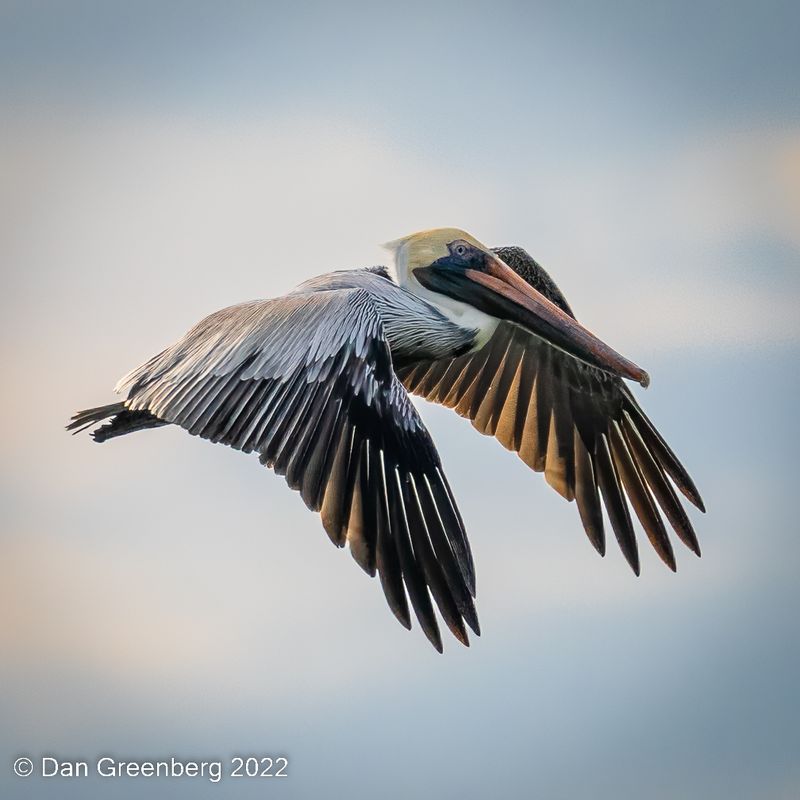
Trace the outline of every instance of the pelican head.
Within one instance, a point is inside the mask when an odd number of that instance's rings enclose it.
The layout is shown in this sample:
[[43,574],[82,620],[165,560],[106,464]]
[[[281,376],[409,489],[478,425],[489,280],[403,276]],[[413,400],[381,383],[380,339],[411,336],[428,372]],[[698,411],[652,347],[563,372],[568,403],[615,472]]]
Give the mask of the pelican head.
[[614,375],[634,380],[647,387],[650,378],[645,371],[618,353],[594,335],[528,283],[488,248],[465,231],[454,228],[439,228],[415,233],[384,245],[394,253],[396,277],[400,285],[430,302],[452,319],[464,318],[465,327],[476,318],[469,315],[476,311],[487,324],[477,326],[490,334],[501,320],[517,324],[569,354]]

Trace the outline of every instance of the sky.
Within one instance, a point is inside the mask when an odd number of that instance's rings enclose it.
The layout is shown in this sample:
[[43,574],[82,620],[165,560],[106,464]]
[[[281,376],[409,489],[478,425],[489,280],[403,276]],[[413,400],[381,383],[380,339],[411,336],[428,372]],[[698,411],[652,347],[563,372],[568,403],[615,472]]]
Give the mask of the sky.
[[[177,797],[361,797],[739,798],[786,800],[800,795],[800,645],[796,492],[800,274],[800,13],[794,3],[233,3],[5,3],[0,3],[0,348],[5,376],[0,426],[0,793],[8,798]],[[315,273],[384,263],[380,242],[436,226],[459,226],[491,246],[522,245],[548,268],[584,324],[649,371],[653,384],[636,395],[696,479],[709,513],[691,513],[704,554],[700,560],[678,544],[678,573],[672,575],[642,541],[642,575],[635,579],[613,545],[601,560],[583,535],[576,512],[520,461],[447,410],[419,402],[465,519],[476,561],[481,634],[468,649],[448,640],[440,657],[420,632],[396,625],[377,584],[328,542],[317,517],[257,460],[164,428],[98,445],[62,431],[74,410],[112,401],[116,379],[177,338],[203,315],[233,302],[281,294]],[[288,779],[17,778],[10,767],[18,756],[93,760],[106,753],[123,758],[287,756]]]

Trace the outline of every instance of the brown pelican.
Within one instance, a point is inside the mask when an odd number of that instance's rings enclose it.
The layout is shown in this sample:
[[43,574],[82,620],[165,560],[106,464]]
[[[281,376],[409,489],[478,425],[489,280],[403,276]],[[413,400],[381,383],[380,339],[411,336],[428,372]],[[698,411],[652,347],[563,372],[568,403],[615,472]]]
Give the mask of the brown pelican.
[[704,505],[689,475],[638,404],[623,378],[648,386],[648,374],[583,328],[547,272],[520,247],[489,249],[461,229],[435,229],[389,242],[393,266],[334,272],[309,280],[284,297],[234,305],[206,317],[176,342],[121,379],[116,388],[124,401],[76,413],[68,427],[76,432],[104,421],[92,434],[97,443],[141,429],[173,424],[206,439],[259,455],[260,462],[280,473],[311,509],[320,512],[323,526],[336,546],[348,544],[355,561],[371,576],[377,572],[389,606],[404,627],[411,628],[408,599],[429,641],[443,650],[433,602],[457,640],[469,644],[464,622],[478,635],[474,565],[464,525],[435,446],[408,393],[448,406],[512,450],[568,501],[575,500],[586,535],[602,556],[605,550],[603,505],[624,556],[638,576],[639,560],[628,501],[660,558],[674,571],[675,560],[661,511],[683,543],[699,555],[698,541],[673,485],[702,511]]

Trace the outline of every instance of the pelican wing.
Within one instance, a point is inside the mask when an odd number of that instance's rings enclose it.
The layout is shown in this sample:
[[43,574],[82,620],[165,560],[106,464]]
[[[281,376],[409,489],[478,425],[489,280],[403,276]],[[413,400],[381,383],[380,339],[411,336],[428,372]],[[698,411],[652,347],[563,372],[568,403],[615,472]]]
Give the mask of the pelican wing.
[[[587,535],[600,554],[605,552],[603,504],[621,549],[635,573],[639,574],[639,556],[629,509],[629,502],[657,553],[673,571],[676,563],[659,507],[680,539],[699,556],[699,546],[691,524],[672,483],[694,504],[703,510],[702,500],[686,470],[646,416],[622,380],[582,362],[513,324],[502,322],[484,348],[456,359],[421,362],[399,369],[397,373],[409,391],[446,406],[472,421],[477,431],[494,437],[536,471],[544,472],[547,482],[567,500],[575,500]],[[572,311],[548,274],[521,248],[502,248],[494,251],[529,283],[573,317]]]
[[478,633],[474,603],[474,567],[464,528],[433,442],[393,369],[381,319],[367,291],[351,289],[289,294],[284,298],[241,304],[210,315],[173,345],[122,380],[116,390],[127,393],[126,407],[180,426],[190,433],[247,452],[254,452],[298,491],[309,508],[320,512],[324,528],[337,547],[349,543],[352,556],[369,575],[377,573],[391,609],[404,626],[411,627],[406,591],[423,630],[438,650],[443,649],[430,595],[456,638],[468,644],[464,620]]

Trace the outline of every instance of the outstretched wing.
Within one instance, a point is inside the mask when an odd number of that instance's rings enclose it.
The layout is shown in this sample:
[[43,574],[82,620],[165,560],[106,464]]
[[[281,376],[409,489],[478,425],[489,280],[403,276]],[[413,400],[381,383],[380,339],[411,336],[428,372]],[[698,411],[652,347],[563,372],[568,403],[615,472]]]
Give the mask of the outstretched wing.
[[210,315],[169,348],[120,381],[116,391],[127,393],[126,407],[132,411],[146,411],[161,420],[181,426],[190,433],[247,452],[254,452],[298,491],[309,508],[320,512],[325,530],[338,547],[348,542],[354,559],[370,575],[378,574],[390,608],[405,627],[411,626],[406,593],[426,635],[440,652],[442,645],[430,595],[456,638],[468,644],[464,621],[478,634],[479,630],[474,605],[474,567],[465,531],[433,442],[405,390],[394,373],[381,319],[367,291],[355,289],[292,294],[283,298],[238,305]]
[[[639,574],[639,556],[629,509],[629,501],[657,553],[670,568],[675,570],[675,558],[659,507],[681,540],[699,556],[698,541],[686,513],[673,488],[673,483],[697,508],[704,509],[699,493],[682,465],[640,407],[622,380],[580,361],[517,326],[502,322],[486,345],[478,351],[458,358],[413,364],[397,371],[407,390],[453,409],[482,433],[495,436],[507,449],[515,451],[534,471],[543,472],[548,483],[569,501],[575,500],[588,538],[602,555],[605,551],[603,503],[619,545],[635,573]],[[494,251],[522,277],[570,315],[575,316],[549,276],[523,249],[501,248]]]

